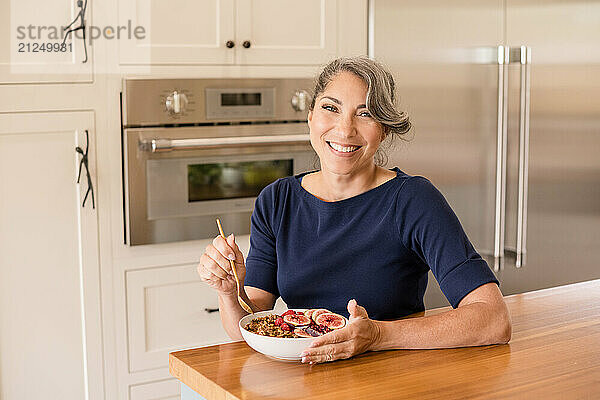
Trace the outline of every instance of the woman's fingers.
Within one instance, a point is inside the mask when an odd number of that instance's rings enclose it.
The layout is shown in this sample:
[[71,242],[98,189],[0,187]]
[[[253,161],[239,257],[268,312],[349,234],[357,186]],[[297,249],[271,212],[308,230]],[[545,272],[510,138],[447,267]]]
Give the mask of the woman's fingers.
[[[200,265],[204,267],[207,271],[221,279],[225,279],[229,273],[230,267],[229,262],[222,257],[216,250],[210,249],[207,246],[206,252],[201,256],[200,261]],[[215,258],[223,260],[220,262],[216,261]],[[225,264],[224,267],[221,263]]]
[[213,243],[214,248],[215,248],[226,258],[230,260],[236,260],[236,255],[234,250],[224,238],[220,236],[218,236],[214,238]]
[[203,264],[200,262],[197,267],[197,272],[202,281],[209,281],[211,277],[213,274],[205,268]]
[[212,245],[208,245],[206,249],[206,254],[216,262],[223,270],[229,274],[234,274],[231,270],[231,264],[229,260],[217,249]]
[[335,343],[323,345],[303,352],[302,361],[304,363],[318,363],[335,361],[335,360],[348,358],[352,356],[352,352],[348,352],[349,343],[345,342],[340,343]]
[[235,241],[235,237],[233,233],[227,237],[226,241],[229,246],[234,252],[235,260],[234,260],[236,264],[240,264],[243,265],[243,261],[244,257],[237,244]]
[[234,278],[230,258],[235,259],[235,266],[237,274],[242,283],[245,275],[244,260],[243,256],[235,241],[233,234],[226,239],[218,235],[214,240],[212,244],[207,245],[204,254],[201,255],[197,270],[201,280],[205,282],[218,291],[225,291],[228,293],[232,290],[236,291],[237,284]]
[[347,330],[341,329],[327,334],[323,336],[316,338],[310,346],[302,352],[302,363],[314,363],[327,362],[351,357],[353,353],[351,350],[352,346],[351,339],[352,339]]

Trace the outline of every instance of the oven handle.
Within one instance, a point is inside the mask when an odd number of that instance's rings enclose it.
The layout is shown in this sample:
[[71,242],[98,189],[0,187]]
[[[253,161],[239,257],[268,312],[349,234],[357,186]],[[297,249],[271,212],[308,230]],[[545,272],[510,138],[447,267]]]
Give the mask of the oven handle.
[[149,151],[153,153],[160,152],[166,152],[174,150],[209,149],[215,148],[249,146],[254,145],[277,144],[310,143],[310,134],[296,134],[294,135],[249,136],[235,137],[207,138],[187,139],[162,139],[140,140],[140,149],[144,151]]

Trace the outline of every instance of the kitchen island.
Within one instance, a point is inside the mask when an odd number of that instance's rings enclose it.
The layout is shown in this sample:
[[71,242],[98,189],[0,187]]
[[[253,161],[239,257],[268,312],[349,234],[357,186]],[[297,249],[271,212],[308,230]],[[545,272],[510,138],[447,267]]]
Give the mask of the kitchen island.
[[[600,280],[585,282],[505,297],[513,321],[513,335],[510,344],[450,349],[426,350],[397,350],[366,353],[349,359],[323,364],[312,365],[274,360],[252,350],[244,341],[170,353],[170,373],[181,381],[182,400],[211,399],[263,399],[267,398],[312,399],[392,399],[409,398],[426,399],[433,398],[456,399],[476,398],[583,399],[600,398]],[[443,312],[446,308],[425,311],[425,315]]]

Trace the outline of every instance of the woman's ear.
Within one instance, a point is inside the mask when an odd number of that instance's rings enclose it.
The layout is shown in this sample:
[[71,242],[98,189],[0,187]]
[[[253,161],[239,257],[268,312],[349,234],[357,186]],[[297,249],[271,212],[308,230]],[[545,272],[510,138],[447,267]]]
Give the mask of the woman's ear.
[[311,122],[312,118],[312,115],[313,111],[311,110],[309,110],[308,115],[308,122]]
[[383,142],[387,137],[389,132],[389,128],[385,126],[382,125],[381,136],[381,142]]

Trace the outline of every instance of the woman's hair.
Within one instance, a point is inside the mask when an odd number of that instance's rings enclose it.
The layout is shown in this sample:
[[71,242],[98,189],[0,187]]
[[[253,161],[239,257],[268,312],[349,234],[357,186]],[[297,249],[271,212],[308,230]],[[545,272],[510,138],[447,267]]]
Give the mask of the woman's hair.
[[[366,106],[372,117],[383,126],[384,137],[392,139],[396,137],[403,139],[405,134],[410,130],[411,126],[408,115],[403,111],[397,109],[395,103],[395,84],[391,73],[381,64],[365,56],[347,57],[335,59],[325,66],[316,79],[312,98],[309,109],[313,111],[317,97],[323,93],[330,82],[341,72],[350,72],[363,80],[368,86],[366,101]],[[378,151],[376,158],[377,165],[382,165],[387,157]]]

